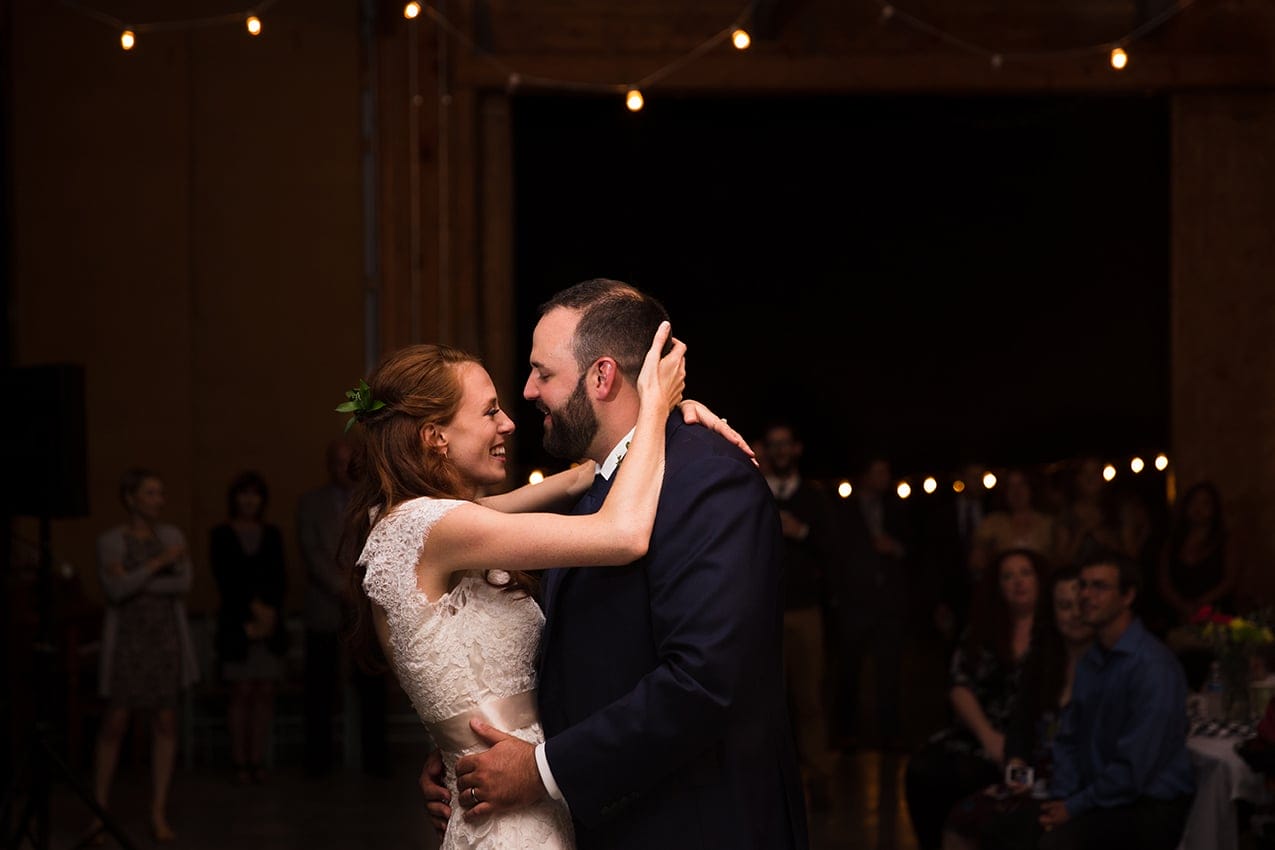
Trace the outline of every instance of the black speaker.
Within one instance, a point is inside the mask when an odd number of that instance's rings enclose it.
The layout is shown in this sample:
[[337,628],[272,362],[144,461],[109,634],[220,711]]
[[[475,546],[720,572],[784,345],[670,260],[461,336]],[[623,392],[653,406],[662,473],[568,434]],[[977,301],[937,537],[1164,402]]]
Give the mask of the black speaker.
[[0,453],[0,469],[4,469],[3,504],[6,514],[56,518],[79,517],[88,515],[85,392],[84,368],[76,364],[50,364],[13,368],[0,373],[0,398],[7,399]]

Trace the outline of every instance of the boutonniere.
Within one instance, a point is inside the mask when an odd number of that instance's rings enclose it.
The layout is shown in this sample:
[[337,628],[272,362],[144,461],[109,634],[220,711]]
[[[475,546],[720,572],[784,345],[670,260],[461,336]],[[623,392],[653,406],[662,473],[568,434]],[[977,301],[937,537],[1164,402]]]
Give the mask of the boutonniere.
[[335,408],[335,412],[352,413],[343,430],[347,433],[356,421],[361,421],[365,416],[385,407],[384,402],[372,398],[372,394],[369,386],[366,381],[361,379],[357,387],[346,392],[347,401]]
[[624,444],[623,449],[617,460],[615,469],[618,470],[619,466],[627,455],[627,453],[631,444],[631,441],[626,441]]

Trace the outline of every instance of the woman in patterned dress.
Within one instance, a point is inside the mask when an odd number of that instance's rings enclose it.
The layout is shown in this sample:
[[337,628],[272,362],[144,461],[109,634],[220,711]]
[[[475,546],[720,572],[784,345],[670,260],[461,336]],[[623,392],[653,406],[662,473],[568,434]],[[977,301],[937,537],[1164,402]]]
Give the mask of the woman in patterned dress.
[[[164,502],[163,482],[154,471],[137,468],[126,471],[120,483],[120,498],[128,514],[127,522],[102,534],[97,541],[99,575],[107,601],[99,667],[99,691],[108,703],[97,736],[95,759],[95,791],[98,802],[105,810],[122,740],[133,712],[139,709],[150,713],[152,737],[151,765],[153,777],[150,823],[156,841],[171,841],[176,837],[167,820],[166,811],[177,746],[177,704],[181,691],[197,678],[197,668],[183,601],[191,586],[192,570],[184,535],[178,528],[158,521]],[[98,823],[91,834],[97,844],[103,837]]]

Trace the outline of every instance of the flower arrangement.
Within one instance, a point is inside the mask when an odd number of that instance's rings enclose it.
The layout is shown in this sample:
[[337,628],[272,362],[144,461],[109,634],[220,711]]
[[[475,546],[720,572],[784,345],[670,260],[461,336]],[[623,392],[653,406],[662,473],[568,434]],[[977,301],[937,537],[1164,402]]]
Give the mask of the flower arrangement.
[[1225,701],[1230,705],[1241,703],[1233,713],[1247,713],[1247,705],[1249,684],[1254,672],[1254,659],[1259,648],[1275,642],[1275,633],[1270,625],[1273,621],[1269,610],[1258,611],[1247,618],[1220,612],[1207,605],[1201,607],[1191,619],[1191,625],[1201,639],[1211,646],[1225,682]]

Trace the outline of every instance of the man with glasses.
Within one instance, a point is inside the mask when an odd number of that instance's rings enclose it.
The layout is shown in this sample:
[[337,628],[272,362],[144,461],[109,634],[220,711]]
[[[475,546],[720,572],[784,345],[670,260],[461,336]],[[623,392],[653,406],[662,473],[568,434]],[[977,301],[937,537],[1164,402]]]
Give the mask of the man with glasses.
[[1040,808],[1041,848],[1138,848],[1172,850],[1180,841],[1194,791],[1193,769],[1187,749],[1186,677],[1175,655],[1145,629],[1132,609],[1137,593],[1138,564],[1121,554],[1101,554],[1090,559],[1080,572],[1081,617],[1096,630],[1096,642],[1077,664],[1071,701],[1064,711],[1053,747],[1054,769],[1049,799]]

